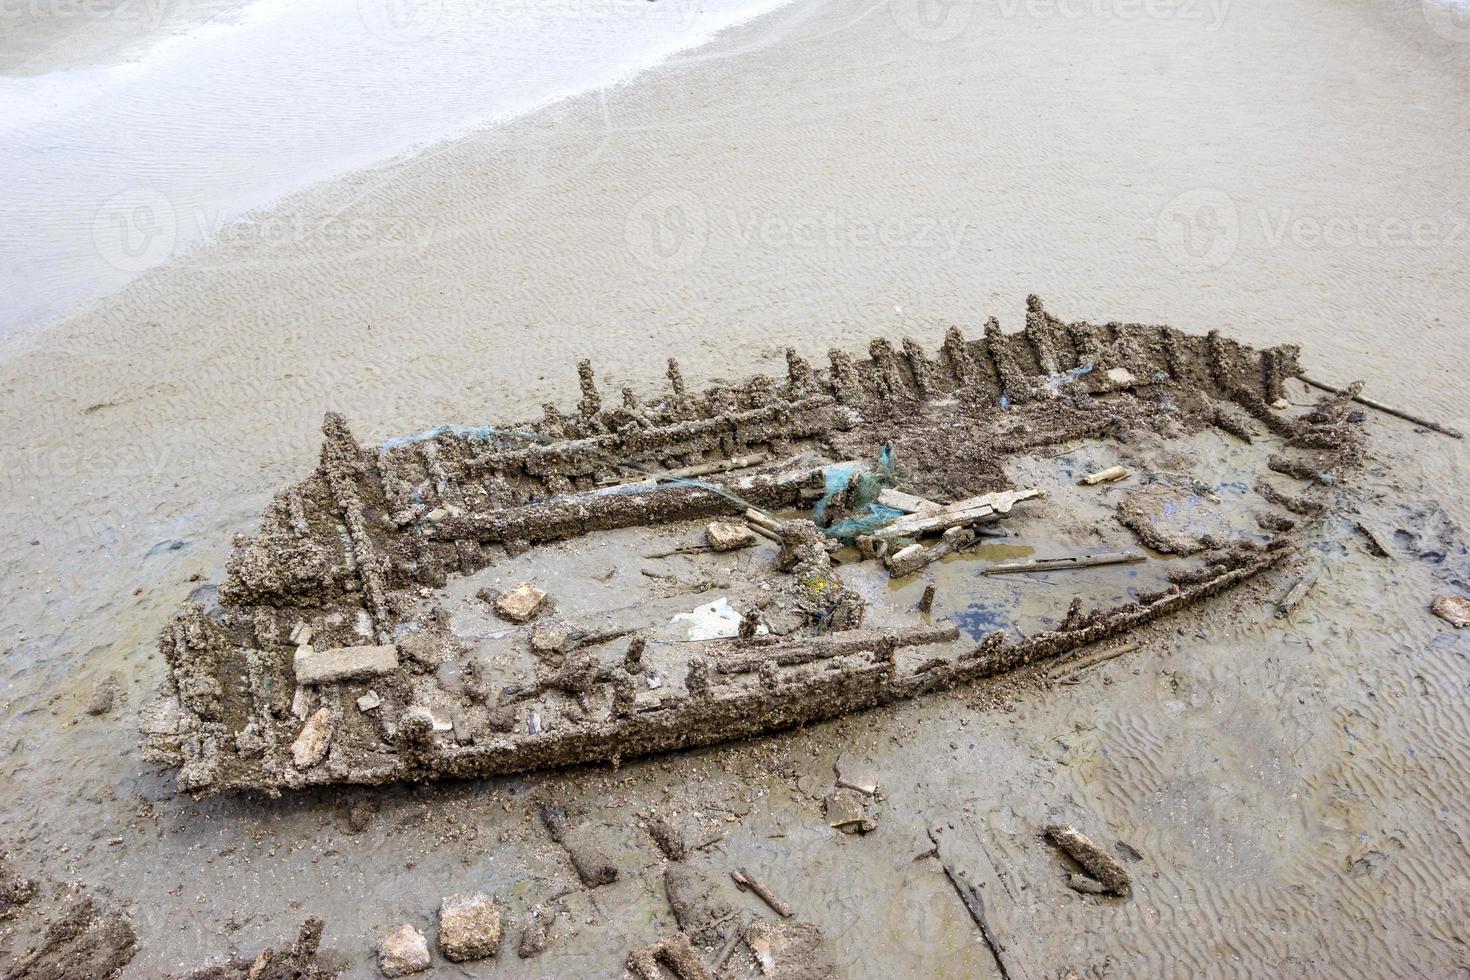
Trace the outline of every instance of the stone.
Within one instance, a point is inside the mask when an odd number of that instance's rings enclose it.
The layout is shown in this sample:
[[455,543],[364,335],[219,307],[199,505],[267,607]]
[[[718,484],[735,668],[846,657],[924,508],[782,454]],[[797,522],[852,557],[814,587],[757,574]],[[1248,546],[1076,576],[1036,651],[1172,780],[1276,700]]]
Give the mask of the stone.
[[927,565],[927,550],[922,544],[914,543],[889,556],[888,561],[888,568],[891,576],[896,578],[911,574],[918,571]]
[[379,944],[379,966],[385,977],[394,978],[421,972],[429,969],[432,962],[427,941],[424,935],[410,924],[404,923],[393,929],[383,936]]
[[757,543],[757,534],[746,525],[723,521],[715,521],[708,524],[705,530],[706,541],[712,549],[723,552],[748,547]]
[[307,646],[298,647],[294,659],[295,678],[299,685],[311,685],[378,676],[395,671],[398,667],[398,651],[394,645],[375,645],[345,647],[317,650]]
[[868,815],[867,798],[859,791],[844,787],[836,790],[827,796],[824,802],[824,809],[829,825],[846,833],[867,833],[875,829],[877,825]]
[[457,962],[495,957],[499,953],[502,937],[501,913],[499,907],[492,897],[483,892],[454,895],[443,899],[440,910],[439,943],[440,952],[448,959]]
[[869,768],[849,754],[844,752],[837,759],[834,766],[839,786],[856,790],[866,796],[876,795],[878,785],[877,777]]
[[293,627],[288,639],[291,644],[297,646],[309,646],[313,635],[313,629],[306,623],[298,620]]
[[357,699],[356,702],[358,709],[363,712],[368,712],[376,709],[381,706],[382,700],[376,691],[370,689],[367,693]]
[[309,717],[291,747],[293,763],[298,770],[309,769],[320,763],[328,753],[335,730],[335,722],[330,708],[322,707]]
[[530,642],[533,652],[540,654],[551,654],[565,652],[569,642],[569,628],[561,622],[547,621],[538,624],[531,629]]
[[522,923],[521,934],[516,954],[523,959],[535,957],[543,953],[549,943],[551,926],[555,923],[556,913],[554,909],[538,906],[529,910]]
[[98,680],[94,687],[86,709],[87,714],[96,716],[106,714],[113,709],[119,688],[119,684],[116,675],[108,674]]
[[1107,370],[1106,375],[1107,380],[1115,385],[1127,385],[1135,383],[1137,379],[1128,369],[1121,367],[1115,367]]
[[1451,595],[1441,595],[1434,600],[1431,609],[1433,613],[1457,628],[1463,628],[1470,625],[1470,599],[1461,596]]
[[514,623],[525,623],[534,618],[543,608],[546,598],[546,593],[530,584],[526,583],[501,593],[494,599],[494,609],[501,618]]

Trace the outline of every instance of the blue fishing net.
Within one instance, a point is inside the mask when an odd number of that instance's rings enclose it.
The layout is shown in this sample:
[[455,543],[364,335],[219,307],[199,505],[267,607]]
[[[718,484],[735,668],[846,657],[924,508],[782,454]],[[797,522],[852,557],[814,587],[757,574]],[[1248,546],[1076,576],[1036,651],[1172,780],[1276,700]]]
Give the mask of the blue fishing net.
[[827,536],[849,544],[860,535],[872,533],[903,515],[902,511],[880,505],[876,501],[883,490],[896,484],[892,446],[885,442],[873,466],[865,467],[856,464],[828,468],[823,496],[814,508],[813,518],[820,525],[824,523],[828,508],[839,495],[847,493],[846,507],[853,515],[824,529]]

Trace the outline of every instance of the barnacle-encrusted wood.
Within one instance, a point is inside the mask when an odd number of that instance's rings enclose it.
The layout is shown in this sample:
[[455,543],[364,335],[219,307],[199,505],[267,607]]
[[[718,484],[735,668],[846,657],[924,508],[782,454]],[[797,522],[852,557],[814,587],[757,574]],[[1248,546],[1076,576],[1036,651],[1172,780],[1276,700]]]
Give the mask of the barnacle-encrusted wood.
[[[875,458],[886,443],[908,464],[908,491],[950,501],[1008,487],[1001,463],[1042,446],[1150,432],[1169,438],[1213,427],[1248,441],[1261,426],[1283,442],[1271,468],[1295,476],[1313,476],[1354,459],[1342,396],[1299,416],[1280,411],[1284,380],[1298,372],[1296,347],[1255,350],[1215,334],[1194,337],[1167,326],[1061,322],[1032,297],[1023,332],[1005,335],[992,318],[978,340],[951,328],[937,352],[877,339],[861,361],[835,349],[821,371],[790,350],[785,381],[759,377],[693,394],[671,360],[668,392],[653,400],[603,398],[588,364],[580,364],[581,400],[571,413],[547,405],[541,419],[484,428],[445,427],[371,448],[357,443],[341,416],[327,416],[320,465],[306,479],[277,493],[254,537],[240,537],[214,600],[184,606],[160,638],[169,673],[142,726],[147,757],[179,768],[179,788],[198,793],[495,774],[661,752],[754,735],[980,680],[1116,634],[1228,589],[1291,554],[1303,524],[1329,506],[1327,480],[1291,494],[1263,483],[1263,536],[1250,540],[1169,540],[1138,505],[1119,516],[1149,546],[1196,556],[1166,587],[1114,608],[1069,615],[1059,630],[964,643],[941,625],[863,623],[863,601],[844,585],[814,524],[789,520],[775,568],[811,619],[773,643],[729,640],[682,644],[677,653],[688,670],[651,690],[640,671],[641,645],[584,642],[520,685],[487,684],[474,650],[455,637],[431,598],[460,578],[515,559],[541,543],[628,528],[807,505],[823,494],[830,464]],[[306,633],[314,650],[392,645],[348,663],[341,680],[299,687],[293,664]],[[940,656],[901,656],[915,643]],[[700,474],[699,480],[656,480],[668,473]]]

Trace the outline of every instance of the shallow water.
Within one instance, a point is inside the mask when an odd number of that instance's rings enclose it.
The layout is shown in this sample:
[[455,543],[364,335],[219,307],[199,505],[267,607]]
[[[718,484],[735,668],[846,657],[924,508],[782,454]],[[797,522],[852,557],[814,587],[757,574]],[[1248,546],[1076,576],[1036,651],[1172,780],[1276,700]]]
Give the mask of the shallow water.
[[[131,278],[202,243],[225,236],[269,249],[315,241],[325,245],[359,242],[421,254],[433,244],[434,226],[424,216],[405,213],[370,222],[329,219],[306,224],[247,215],[304,187],[550,104],[575,94],[612,86],[730,26],[780,6],[788,0],[329,0],[251,0],[123,60],[24,76],[0,77],[0,169],[8,178],[0,209],[0,332],[50,319],[81,300],[111,292]],[[605,112],[593,117],[545,117],[586,139],[583,157],[552,159],[535,153],[514,162],[527,188],[544,188],[594,167],[618,124]]]

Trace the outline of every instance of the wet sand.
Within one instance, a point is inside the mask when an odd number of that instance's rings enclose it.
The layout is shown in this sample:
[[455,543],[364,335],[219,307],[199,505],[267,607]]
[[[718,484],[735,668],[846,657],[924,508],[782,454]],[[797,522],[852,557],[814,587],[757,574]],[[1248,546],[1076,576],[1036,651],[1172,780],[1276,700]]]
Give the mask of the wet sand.
[[[548,399],[573,400],[576,357],[591,356],[609,385],[651,386],[675,352],[692,384],[782,367],[780,348],[791,341],[810,357],[881,334],[938,340],[951,322],[975,331],[988,312],[1014,330],[1030,290],[1062,317],[1161,321],[1263,343],[1303,342],[1310,371],[1330,381],[1367,378],[1371,394],[1464,428],[1470,405],[1456,360],[1466,337],[1470,46],[1437,34],[1417,3],[1352,8],[1292,0],[1232,3],[1223,17],[1049,17],[1035,9],[977,5],[965,23],[915,21],[906,7],[805,4],[766,17],[636,82],[291,198],[248,231],[147,274],[123,291],[45,329],[5,339],[0,367],[5,493],[0,836],[24,871],[86,884],[131,911],[142,945],[125,976],[152,976],[278,942],[312,912],[328,918],[325,940],[369,976],[372,936],[405,917],[427,930],[442,896],[477,886],[532,901],[568,875],[564,857],[533,825],[534,800],[565,798],[595,806],[631,873],[575,905],[577,929],[537,959],[471,967],[470,975],[614,975],[627,950],[671,929],[648,842],[629,831],[632,813],[671,799],[724,831],[708,865],[784,874],[780,893],[833,938],[844,976],[988,975],[990,956],[929,850],[929,827],[953,821],[1005,876],[1011,945],[1037,975],[1108,966],[1119,975],[1290,971],[1307,975],[1446,975],[1465,962],[1469,816],[1461,786],[1470,755],[1464,641],[1425,609],[1433,593],[1464,588],[1465,446],[1373,415],[1374,452],[1359,508],[1393,535],[1394,562],[1367,557],[1347,525],[1321,544],[1325,577],[1290,621],[1269,617],[1284,576],[1145,633],[1142,649],[1052,691],[963,692],[752,743],[586,773],[402,789],[190,802],[136,756],[135,714],[163,672],[153,639],[198,576],[219,580],[231,532],[249,529],[273,490],[312,467],[324,410],[344,410],[364,439],[527,414]],[[1056,818],[1138,850],[1131,902],[1072,894],[1038,828]],[[884,784],[879,831],[859,840],[831,833],[819,812],[839,750],[869,758]],[[83,712],[97,677],[121,673],[126,699],[104,718]],[[381,807],[363,834],[347,833],[346,805],[367,799]],[[401,228],[427,232],[403,249]]]

